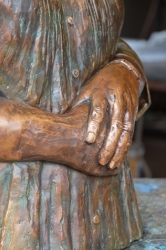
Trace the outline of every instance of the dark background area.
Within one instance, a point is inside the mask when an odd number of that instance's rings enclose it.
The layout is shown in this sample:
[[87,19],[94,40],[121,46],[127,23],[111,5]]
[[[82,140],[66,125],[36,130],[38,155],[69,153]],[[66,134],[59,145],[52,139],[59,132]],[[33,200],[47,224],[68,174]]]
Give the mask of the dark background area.
[[[166,79],[164,79],[160,82],[153,81],[153,79],[148,79],[151,93],[152,103],[150,108],[144,116],[142,136],[142,144],[145,149],[145,153],[144,158],[147,163],[153,177],[157,178],[160,177],[166,177]],[[148,39],[152,32],[166,30],[166,0],[124,0],[125,8],[126,9],[125,16],[124,24],[122,32],[122,37],[126,38],[143,39]],[[144,174],[141,175],[144,176]]]
[[[166,28],[166,0],[124,0],[125,10],[125,16],[124,23],[122,31],[122,37],[139,38],[148,38],[153,31],[158,31],[165,30]],[[145,24],[147,24],[147,34],[143,33],[143,29],[145,29]]]

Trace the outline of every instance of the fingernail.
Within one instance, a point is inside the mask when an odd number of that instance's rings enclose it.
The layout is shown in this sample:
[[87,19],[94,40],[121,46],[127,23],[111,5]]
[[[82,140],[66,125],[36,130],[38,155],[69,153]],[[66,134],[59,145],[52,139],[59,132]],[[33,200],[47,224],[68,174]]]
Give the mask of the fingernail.
[[111,163],[109,165],[110,168],[113,169],[116,167],[116,163],[113,161],[111,161]]
[[100,165],[105,166],[107,163],[105,158],[103,158],[99,159],[99,161]]
[[89,132],[87,135],[86,140],[88,143],[94,143],[95,141],[95,137],[94,133]]

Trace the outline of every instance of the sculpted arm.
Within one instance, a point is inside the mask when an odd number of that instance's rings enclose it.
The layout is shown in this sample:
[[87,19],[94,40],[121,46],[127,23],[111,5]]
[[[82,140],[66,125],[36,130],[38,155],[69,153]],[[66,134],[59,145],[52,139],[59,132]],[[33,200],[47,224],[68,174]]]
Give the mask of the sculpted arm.
[[92,146],[85,142],[84,133],[85,135],[89,107],[85,104],[79,106],[75,108],[67,114],[63,115],[54,115],[50,113],[44,112],[39,109],[16,103],[12,101],[8,100],[4,97],[0,97],[0,162],[23,161],[49,161],[64,164],[86,173],[98,176],[106,176],[116,174],[116,170],[110,170],[105,167],[101,167],[98,163],[97,156],[102,143],[105,132],[103,127],[101,135],[95,143]]

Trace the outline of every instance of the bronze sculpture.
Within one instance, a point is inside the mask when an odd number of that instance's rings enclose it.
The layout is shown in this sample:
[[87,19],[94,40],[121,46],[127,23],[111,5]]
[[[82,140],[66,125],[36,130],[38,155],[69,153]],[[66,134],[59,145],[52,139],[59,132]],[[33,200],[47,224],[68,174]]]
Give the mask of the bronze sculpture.
[[107,250],[121,249],[129,245],[132,241],[140,238],[142,234],[141,223],[129,167],[125,158],[131,142],[135,120],[148,108],[150,101],[148,87],[141,64],[137,56],[128,45],[119,38],[123,22],[124,8],[122,0],[31,0],[25,1],[7,0],[0,0],[0,7],[0,143],[0,239],[1,249],[46,249],[65,250],[100,249]]

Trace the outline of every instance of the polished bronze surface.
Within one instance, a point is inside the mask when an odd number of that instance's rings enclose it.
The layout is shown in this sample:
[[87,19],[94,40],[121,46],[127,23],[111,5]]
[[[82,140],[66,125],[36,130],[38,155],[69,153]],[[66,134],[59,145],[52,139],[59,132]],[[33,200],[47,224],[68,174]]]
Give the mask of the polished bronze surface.
[[7,1],[1,0],[0,4],[0,176],[0,243],[1,249],[9,250],[18,249],[30,249],[81,250],[85,249],[104,250],[122,249],[142,236],[141,222],[129,167],[125,158],[132,141],[135,121],[143,114],[150,104],[150,97],[147,82],[139,59],[133,50],[119,38],[123,21],[124,9],[122,0],[52,0]]

